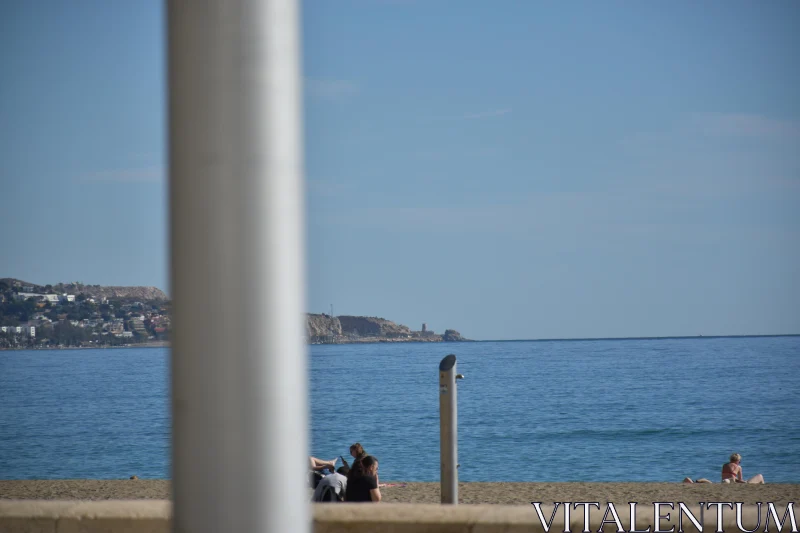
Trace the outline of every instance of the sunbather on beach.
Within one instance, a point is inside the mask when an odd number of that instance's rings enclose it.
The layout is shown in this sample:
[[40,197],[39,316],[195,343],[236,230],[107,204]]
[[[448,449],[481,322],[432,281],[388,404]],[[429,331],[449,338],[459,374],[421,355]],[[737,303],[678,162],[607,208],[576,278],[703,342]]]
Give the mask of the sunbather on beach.
[[740,466],[741,458],[741,454],[735,453],[730,456],[730,462],[723,465],[721,475],[721,483],[740,483],[761,484],[765,483],[763,476],[758,474],[745,481],[743,477],[742,467]]
[[310,466],[311,470],[316,471],[321,471],[327,469],[332,473],[335,471],[335,465],[338,460],[338,457],[330,461],[325,461],[312,456],[309,457],[310,462]]

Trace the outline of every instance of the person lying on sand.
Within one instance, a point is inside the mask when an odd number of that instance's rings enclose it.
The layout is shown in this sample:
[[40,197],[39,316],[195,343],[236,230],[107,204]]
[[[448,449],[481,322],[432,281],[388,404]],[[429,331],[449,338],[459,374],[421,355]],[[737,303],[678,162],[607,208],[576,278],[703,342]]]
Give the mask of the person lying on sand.
[[693,481],[691,478],[687,477],[683,480],[683,483],[711,483],[713,482],[705,478],[700,478],[696,480]]
[[310,462],[310,466],[311,470],[316,471],[321,471],[327,469],[332,473],[336,470],[335,465],[338,460],[338,457],[330,461],[324,461],[315,457],[311,456],[309,458]]
[[730,461],[722,466],[721,479],[721,483],[740,483],[761,484],[765,483],[763,476],[758,474],[745,481],[743,477],[742,467],[740,466],[741,458],[741,454],[735,453],[730,456]]
[[316,489],[322,479],[327,475],[334,474],[336,469],[335,465],[338,460],[338,457],[330,461],[325,461],[309,455],[310,469],[308,480],[310,487]]

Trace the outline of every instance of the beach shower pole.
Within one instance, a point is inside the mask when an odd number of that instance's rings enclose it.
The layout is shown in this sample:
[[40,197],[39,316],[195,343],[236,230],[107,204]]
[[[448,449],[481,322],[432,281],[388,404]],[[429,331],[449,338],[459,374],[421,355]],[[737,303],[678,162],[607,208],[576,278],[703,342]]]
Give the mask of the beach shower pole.
[[167,0],[171,288],[173,301],[172,376],[172,425],[173,531],[198,533],[310,531],[310,516],[307,489],[307,390],[304,303],[305,279],[303,209],[299,9],[297,0]]
[[441,503],[457,505],[458,501],[458,465],[457,412],[457,391],[456,380],[464,377],[456,372],[456,356],[451,354],[443,358],[439,366],[439,395],[440,417],[440,467]]

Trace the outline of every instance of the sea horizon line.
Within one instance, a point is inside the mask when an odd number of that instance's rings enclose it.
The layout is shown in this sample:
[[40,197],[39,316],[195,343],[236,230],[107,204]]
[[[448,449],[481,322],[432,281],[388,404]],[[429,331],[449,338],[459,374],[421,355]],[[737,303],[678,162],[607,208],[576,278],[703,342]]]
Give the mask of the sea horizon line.
[[472,340],[467,342],[527,342],[584,341],[610,341],[633,340],[662,340],[699,339],[741,338],[760,338],[783,337],[799,337],[800,333],[789,333],[787,334],[754,334],[726,335],[662,336],[624,337],[590,337],[568,338],[550,338],[528,339],[492,339]]

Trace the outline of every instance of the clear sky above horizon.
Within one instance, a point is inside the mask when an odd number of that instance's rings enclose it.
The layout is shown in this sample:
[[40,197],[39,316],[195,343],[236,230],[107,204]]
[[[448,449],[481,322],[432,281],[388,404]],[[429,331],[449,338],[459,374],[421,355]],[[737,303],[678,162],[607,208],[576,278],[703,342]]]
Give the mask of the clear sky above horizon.
[[[424,321],[436,332],[453,327],[469,338],[488,339],[800,333],[800,4],[791,1],[702,3],[560,2],[446,2],[442,0],[309,0],[303,5],[309,312],[382,316],[418,329]],[[69,281],[110,285],[167,285],[164,16],[160,2],[0,2],[0,227],[4,231],[0,274],[42,284]]]

